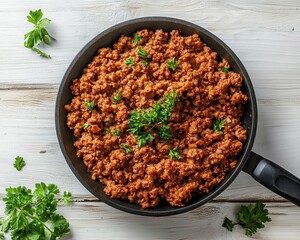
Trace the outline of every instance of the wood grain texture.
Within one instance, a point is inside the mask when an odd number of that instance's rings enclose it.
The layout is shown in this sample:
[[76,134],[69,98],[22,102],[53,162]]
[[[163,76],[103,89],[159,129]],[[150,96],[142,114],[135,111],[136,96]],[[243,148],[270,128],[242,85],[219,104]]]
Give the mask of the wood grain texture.
[[[192,0],[188,1],[174,0],[163,1],[133,0],[68,0],[62,1],[54,0],[44,1],[26,0],[0,0],[0,178],[0,199],[4,196],[4,189],[9,186],[25,185],[31,187],[37,182],[56,183],[62,191],[68,190],[73,193],[75,202],[71,208],[61,206],[60,210],[71,222],[72,234],[68,239],[187,239],[247,239],[240,228],[231,233],[221,227],[224,216],[233,217],[233,213],[241,203],[260,200],[267,202],[273,221],[252,239],[299,239],[300,210],[280,197],[261,186],[245,173],[241,173],[229,188],[220,195],[215,201],[188,213],[176,216],[160,218],[148,218],[130,215],[114,209],[95,199],[77,180],[67,165],[59,148],[55,132],[54,119],[54,108],[57,91],[63,75],[72,59],[83,46],[96,35],[114,24],[134,18],[154,15],[180,18],[197,24],[207,29],[219,37],[234,50],[244,64],[253,82],[258,100],[259,115],[258,128],[254,151],[281,165],[300,177],[299,155],[300,129],[299,119],[300,115],[300,2],[296,0]],[[31,25],[25,19],[30,9],[43,9],[45,16],[53,20],[49,32],[58,39],[52,46],[42,47],[53,59],[43,59],[23,46],[23,35],[31,29]],[[20,173],[13,168],[13,160],[18,155],[24,156],[27,164]],[[0,200],[0,215],[3,211],[3,202]]]
[[[243,229],[238,226],[231,232],[229,232],[221,226],[224,218],[226,216],[235,221],[234,213],[238,210],[241,203],[211,203],[187,213],[175,216],[165,217],[145,217],[132,215],[119,211],[99,202],[77,202],[69,207],[59,206],[59,212],[63,214],[69,220],[71,227],[71,235],[67,238],[71,239],[92,240],[104,239],[107,240],[142,240],[150,240],[154,239],[165,240],[216,240],[223,239],[238,240],[261,239],[267,240],[298,239],[300,232],[299,226],[300,218],[300,209],[288,203],[267,203],[272,222],[266,224],[265,228],[261,230],[254,236],[250,238],[245,236]],[[0,211],[3,211],[3,204],[0,202]]]

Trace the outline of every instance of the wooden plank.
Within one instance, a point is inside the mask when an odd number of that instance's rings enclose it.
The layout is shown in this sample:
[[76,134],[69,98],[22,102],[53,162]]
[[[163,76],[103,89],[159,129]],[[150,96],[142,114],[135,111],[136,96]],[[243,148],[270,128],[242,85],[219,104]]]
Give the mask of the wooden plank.
[[[146,217],[133,215],[119,211],[102,203],[94,202],[77,202],[69,207],[59,206],[59,211],[70,221],[71,233],[68,239],[103,239],[107,240],[114,239],[124,239],[138,240],[143,239],[148,240],[152,239],[179,240],[187,239],[191,240],[202,239],[232,239],[230,240],[251,239],[277,240],[299,239],[300,230],[299,226],[300,218],[300,209],[288,203],[267,203],[267,207],[273,222],[266,223],[266,227],[258,231],[258,233],[251,238],[245,236],[243,229],[238,226],[231,232],[229,232],[221,226],[225,216],[235,220],[234,214],[242,203],[211,203],[187,213],[168,217]],[[3,202],[0,202],[0,212],[3,213]]]
[[[0,38],[0,84],[6,84],[31,83],[58,84],[72,59],[86,42],[105,29],[117,23],[134,18],[155,15],[181,18],[198,24],[211,31],[221,38],[234,50],[244,63],[253,79],[254,84],[257,88],[258,94],[263,94],[277,82],[276,90],[289,88],[289,92],[294,92],[300,89],[298,78],[300,72],[297,61],[300,54],[299,40],[300,36],[300,7],[297,1],[286,1],[282,0],[274,2],[270,1],[213,1],[209,0],[197,1],[196,0],[184,2],[178,0],[151,2],[146,0],[136,1],[131,0],[127,1],[114,0],[110,1],[79,1],[74,4],[71,0],[55,3],[51,2],[23,1],[14,0],[0,2],[0,31],[4,37]],[[53,58],[50,60],[41,58],[23,46],[23,34],[31,29],[31,25],[25,21],[29,10],[42,8],[46,16],[54,21],[49,31],[58,39],[52,46],[44,48],[46,52],[51,54]]]
[[[1,155],[0,181],[2,187],[0,191],[3,195],[4,188],[9,186],[26,185],[30,186],[35,182],[43,181],[57,183],[63,190],[70,190],[74,195],[84,199],[91,198],[91,196],[73,175],[66,163],[59,148],[55,132],[54,119],[54,104],[57,90],[55,87],[51,88],[28,88],[25,87],[17,89],[6,89],[0,90],[0,129],[1,143],[0,147]],[[299,112],[299,105],[295,99],[287,98],[283,98],[279,101],[277,96],[277,100],[267,99],[259,99],[260,111],[261,116],[259,122],[258,132],[254,150],[300,176],[300,167],[297,161],[300,154],[300,149],[298,143],[300,139]],[[235,200],[239,201],[248,200],[265,200],[270,201],[282,199],[280,197],[261,186],[245,173],[241,173],[231,186],[218,197],[219,200]],[[18,172],[12,167],[14,159],[18,155],[23,156],[27,164],[21,172]]]

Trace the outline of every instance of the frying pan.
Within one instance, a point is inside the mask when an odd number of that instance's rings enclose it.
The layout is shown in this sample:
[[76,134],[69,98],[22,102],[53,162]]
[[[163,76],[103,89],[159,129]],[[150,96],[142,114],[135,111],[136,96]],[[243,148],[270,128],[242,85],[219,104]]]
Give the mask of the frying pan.
[[[134,214],[149,216],[161,216],[172,215],[186,212],[202,205],[213,199],[228,187],[241,171],[245,171],[261,184],[300,207],[300,180],[298,178],[276,164],[251,151],[254,142],[257,126],[257,105],[254,90],[250,79],[242,63],[230,48],[218,38],[208,31],[194,24],[178,19],[162,17],[145,17],[123,22],[108,29],[98,35],[88,43],[84,47],[76,56],[65,73],[58,91],[55,110],[55,119],[57,136],[63,154],[68,164],[75,175],[84,186],[94,195],[101,200],[113,207]],[[144,209],[137,205],[124,200],[109,198],[104,192],[104,185],[97,181],[93,181],[89,172],[81,159],[76,156],[76,150],[73,145],[74,141],[73,135],[66,125],[67,117],[67,112],[63,106],[71,102],[72,96],[69,87],[72,79],[81,75],[84,68],[88,63],[92,61],[93,56],[97,55],[97,48],[112,46],[122,34],[127,35],[133,35],[134,32],[144,28],[152,30],[161,29],[167,32],[175,29],[180,30],[182,35],[191,35],[197,33],[200,37],[213,51],[217,52],[220,59],[225,58],[230,64],[232,70],[240,74],[244,80],[242,89],[249,99],[245,107],[244,117],[242,119],[242,125],[247,131],[248,138],[245,142],[237,164],[235,169],[230,172],[221,183],[214,188],[207,194],[194,196],[190,202],[184,207],[173,207],[162,201],[156,208]]]

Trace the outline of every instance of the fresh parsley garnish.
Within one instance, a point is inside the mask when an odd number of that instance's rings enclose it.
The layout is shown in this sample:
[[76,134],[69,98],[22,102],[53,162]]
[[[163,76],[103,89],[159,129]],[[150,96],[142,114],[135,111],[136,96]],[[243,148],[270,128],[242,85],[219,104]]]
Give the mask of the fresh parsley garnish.
[[219,134],[223,134],[222,129],[224,126],[226,122],[227,121],[220,119],[218,119],[214,121],[213,130],[214,131],[218,132]]
[[170,70],[175,71],[179,63],[179,61],[176,61],[175,58],[170,59],[172,60],[167,61],[167,66]]
[[15,158],[14,167],[19,171],[23,170],[22,169],[26,164],[23,158],[23,157],[18,156]]
[[82,128],[85,130],[91,125],[88,123],[84,123]]
[[223,67],[222,67],[221,71],[224,72],[228,72],[229,70],[229,68]]
[[114,121],[111,119],[107,121],[108,124],[112,124]]
[[172,135],[171,133],[170,126],[164,125],[166,124],[163,124],[158,131],[160,136],[164,141],[165,143],[169,140],[172,139]]
[[30,11],[28,16],[27,17],[27,21],[33,24],[34,24],[34,29],[24,35],[24,46],[31,49],[35,51],[41,56],[45,58],[50,58],[50,55],[47,54],[38,49],[37,46],[39,46],[41,42],[43,42],[48,45],[51,43],[51,40],[55,40],[48,32],[46,29],[52,20],[45,18],[42,19],[43,15],[41,9],[33,11]]
[[154,104],[150,110],[146,110],[142,109],[139,113],[135,108],[129,118],[128,123],[129,127],[128,132],[134,134],[138,141],[137,146],[141,147],[147,144],[148,141],[152,141],[155,139],[151,133],[151,130],[155,128],[158,130],[160,137],[164,139],[164,141],[168,141],[172,137],[171,135],[170,128],[166,125],[171,115],[177,101],[178,96],[176,92],[172,90],[172,92],[166,95],[161,101]]
[[142,60],[142,64],[144,67],[148,66],[148,62],[144,60],[143,62]]
[[257,231],[257,229],[260,229],[265,227],[264,223],[272,221],[271,220],[271,219],[268,215],[268,211],[265,207],[265,206],[266,205],[261,202],[257,202],[255,205],[251,204],[247,205],[249,206],[242,205],[239,210],[237,214],[238,223],[233,223],[231,220],[226,217],[225,218],[222,226],[228,230],[228,231],[232,231],[235,225],[239,225],[243,228],[245,229],[245,235],[250,236],[254,235]]
[[0,233],[0,240],[4,240],[4,234],[2,233]]
[[169,149],[169,157],[173,159],[178,159],[178,160],[183,158],[180,156],[180,151],[179,147],[177,147],[173,149]]
[[122,99],[122,96],[119,90],[116,90],[116,94],[112,99],[112,101],[116,103],[120,103]]
[[140,46],[138,46],[137,55],[142,58],[149,58],[149,56],[146,51],[145,49],[144,49]]
[[120,146],[119,144],[120,148],[124,149],[126,153],[127,154],[135,152],[134,151],[132,148],[134,147],[124,144],[120,144]]
[[89,112],[93,112],[92,111],[95,105],[95,101],[94,100],[91,102],[86,101],[84,102],[86,107],[89,111]]
[[62,197],[62,199],[65,205],[67,206],[71,205],[73,200],[72,196],[73,195],[69,192],[64,191],[64,193]]
[[106,128],[105,131],[107,133],[112,134],[112,131],[108,128]]
[[58,201],[57,197],[59,193],[59,190],[57,186],[53,184],[46,185],[45,183],[37,183],[34,191],[23,186],[6,188],[6,195],[3,199],[6,206],[5,210],[6,216],[0,220],[0,231],[5,232],[10,232],[12,239],[51,239],[49,240],[59,239],[70,232],[69,224],[65,217],[56,213]]
[[131,57],[129,58],[124,61],[126,65],[130,66],[130,67],[134,66],[135,63],[133,58]]
[[113,131],[113,135],[118,136],[120,136],[120,129],[117,129]]
[[142,40],[142,37],[136,34],[134,37],[134,45],[137,45],[140,40]]

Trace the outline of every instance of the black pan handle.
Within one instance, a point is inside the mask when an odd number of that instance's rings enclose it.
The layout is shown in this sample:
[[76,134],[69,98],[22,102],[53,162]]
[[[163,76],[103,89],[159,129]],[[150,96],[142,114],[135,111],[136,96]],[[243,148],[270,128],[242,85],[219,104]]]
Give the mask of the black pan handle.
[[286,170],[274,163],[253,152],[251,152],[250,156],[245,165],[243,169],[246,173],[250,174],[254,179],[269,189],[276,193],[285,198],[299,207],[300,207],[300,179],[295,176]]

